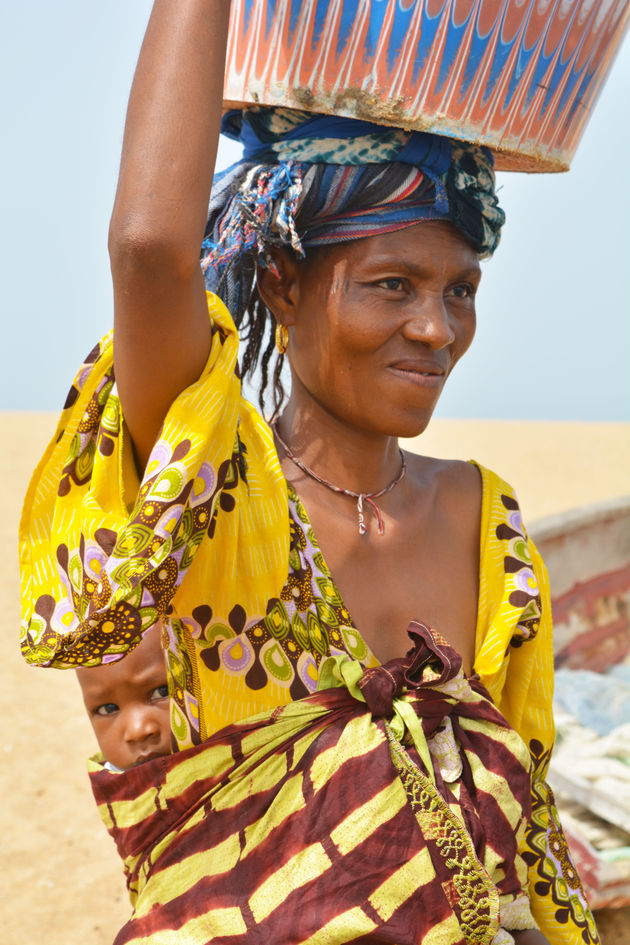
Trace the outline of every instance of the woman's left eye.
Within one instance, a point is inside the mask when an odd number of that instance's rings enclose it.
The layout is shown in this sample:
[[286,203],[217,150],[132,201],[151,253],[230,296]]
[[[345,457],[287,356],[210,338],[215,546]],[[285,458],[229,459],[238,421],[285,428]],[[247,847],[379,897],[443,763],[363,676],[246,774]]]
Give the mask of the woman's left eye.
[[164,684],[157,687],[152,691],[151,695],[151,699],[155,700],[160,699],[167,698],[169,694],[168,691],[168,684]]
[[378,285],[384,288],[389,291],[397,292],[401,291],[404,287],[403,279],[398,277],[392,277],[380,280],[379,279]]
[[450,292],[454,297],[462,299],[472,297],[474,296],[474,290],[473,286],[467,283],[464,283],[455,285],[451,288]]

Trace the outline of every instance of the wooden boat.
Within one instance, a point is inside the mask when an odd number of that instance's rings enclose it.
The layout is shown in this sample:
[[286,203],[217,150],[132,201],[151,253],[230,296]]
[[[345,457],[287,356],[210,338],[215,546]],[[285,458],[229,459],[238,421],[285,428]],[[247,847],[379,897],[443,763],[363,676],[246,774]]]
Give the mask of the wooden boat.
[[599,672],[630,657],[630,495],[543,519],[533,525],[531,533],[542,554],[548,569],[551,583],[554,624],[555,667],[586,668]]
[[[545,559],[550,576],[554,622],[555,667],[604,673],[612,666],[630,663],[630,500],[629,496],[542,520],[534,524],[531,533]],[[593,781],[575,773],[574,766],[552,761],[548,780],[556,794],[565,833],[593,908],[630,906],[630,780],[619,782],[620,790],[613,791],[604,779]],[[630,764],[630,740],[623,734],[628,746],[620,753],[624,762]],[[589,743],[584,729],[583,752],[588,757]],[[593,758],[593,773],[597,775],[598,757]],[[630,724],[630,707],[628,703],[626,721]]]

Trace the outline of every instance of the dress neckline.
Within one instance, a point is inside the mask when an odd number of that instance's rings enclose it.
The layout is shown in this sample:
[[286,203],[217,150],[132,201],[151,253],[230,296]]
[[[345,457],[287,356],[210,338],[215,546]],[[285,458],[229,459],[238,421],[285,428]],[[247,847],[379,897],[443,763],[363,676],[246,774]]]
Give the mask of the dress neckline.
[[[375,655],[363,636],[362,632],[355,622],[351,612],[347,606],[333,575],[316,536],[307,510],[301,498],[289,480],[285,478],[290,507],[295,506],[298,520],[305,526],[304,531],[306,537],[320,556],[320,565],[330,580],[340,601],[343,609],[348,616],[348,625],[360,639],[368,653],[368,657],[365,661],[366,665],[381,665],[381,661]],[[475,633],[475,657],[477,652],[477,643],[479,635],[479,626],[481,618],[481,584],[483,577],[483,561],[486,538],[484,524],[487,519],[487,486],[483,469],[476,460],[467,460],[470,464],[476,466],[479,471],[482,487],[482,497],[480,517],[480,544],[478,586],[477,613]],[[414,620],[422,621],[422,617],[412,615],[409,619],[409,624]],[[474,660],[470,671],[474,673]],[[430,628],[438,632],[440,628]]]

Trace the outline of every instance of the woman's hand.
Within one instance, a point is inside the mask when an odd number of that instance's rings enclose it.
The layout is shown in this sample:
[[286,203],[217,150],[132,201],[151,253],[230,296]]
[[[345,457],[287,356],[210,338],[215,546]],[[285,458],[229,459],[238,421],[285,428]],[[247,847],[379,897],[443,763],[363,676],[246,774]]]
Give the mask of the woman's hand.
[[203,280],[199,264],[199,253],[204,231],[221,117],[229,0],[155,0],[132,86],[126,122],[119,180],[110,228],[109,246],[114,289],[115,323],[115,372],[126,424],[133,441],[139,468],[143,470],[169,405],[182,390],[197,379],[208,358],[210,335]]

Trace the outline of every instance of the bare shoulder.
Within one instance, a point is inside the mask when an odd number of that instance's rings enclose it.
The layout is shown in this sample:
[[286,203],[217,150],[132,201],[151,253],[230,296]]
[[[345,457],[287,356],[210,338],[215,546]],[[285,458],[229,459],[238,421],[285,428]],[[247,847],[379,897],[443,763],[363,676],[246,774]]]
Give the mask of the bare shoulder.
[[410,453],[405,453],[410,478],[422,488],[430,488],[438,502],[444,502],[461,512],[467,510],[479,514],[482,498],[482,480],[480,471],[474,463],[465,461],[434,458]]
[[469,462],[439,459],[411,454],[406,454],[409,477],[412,484],[417,490],[421,505],[438,528],[451,536],[452,541],[471,550],[476,548],[479,541],[483,493],[481,474],[477,466]]

